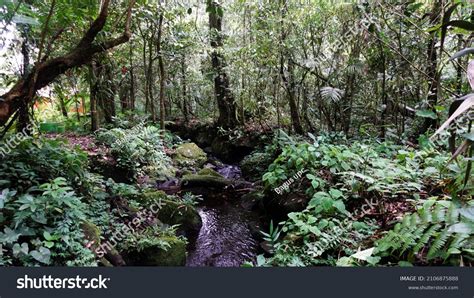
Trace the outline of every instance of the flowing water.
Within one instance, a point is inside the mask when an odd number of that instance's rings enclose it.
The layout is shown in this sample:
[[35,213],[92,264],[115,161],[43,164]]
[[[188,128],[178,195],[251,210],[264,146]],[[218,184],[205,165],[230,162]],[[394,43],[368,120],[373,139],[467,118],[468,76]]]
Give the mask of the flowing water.
[[256,256],[258,245],[252,234],[252,227],[256,222],[255,215],[241,207],[238,203],[223,202],[217,206],[205,206],[198,209],[202,219],[202,227],[194,246],[188,251],[187,266],[235,267],[240,266],[246,261],[253,262]]
[[[213,200],[212,204],[204,204],[204,206],[199,207],[198,211],[202,219],[202,226],[196,241],[188,250],[187,266],[236,267],[241,265],[246,262],[252,262],[256,259],[258,244],[254,237],[256,229],[258,229],[258,216],[242,206],[238,199],[227,200],[227,196],[223,192],[221,200]],[[226,165],[216,170],[227,179],[238,179],[241,177],[240,168],[230,165]]]

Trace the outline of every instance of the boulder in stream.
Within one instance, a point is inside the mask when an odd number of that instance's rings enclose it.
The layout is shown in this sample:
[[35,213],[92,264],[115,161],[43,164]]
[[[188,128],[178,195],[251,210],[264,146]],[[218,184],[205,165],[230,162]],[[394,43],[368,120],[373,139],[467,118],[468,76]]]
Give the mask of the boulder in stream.
[[178,165],[183,166],[202,167],[207,160],[207,154],[199,147],[194,143],[183,143],[176,149],[176,153],[174,159],[178,164]]
[[201,169],[197,174],[184,175],[181,183],[182,189],[207,188],[213,188],[222,189],[232,184],[232,181],[225,178],[221,175],[215,171],[209,168]]
[[182,234],[189,238],[193,238],[198,234],[202,224],[201,219],[196,208],[193,206],[185,204],[179,201],[173,200],[161,191],[151,191],[149,192],[145,192],[142,197],[142,202],[149,205],[155,204],[159,203],[160,209],[159,207],[156,213],[156,217],[162,222],[169,225],[179,225],[178,229],[178,233]]

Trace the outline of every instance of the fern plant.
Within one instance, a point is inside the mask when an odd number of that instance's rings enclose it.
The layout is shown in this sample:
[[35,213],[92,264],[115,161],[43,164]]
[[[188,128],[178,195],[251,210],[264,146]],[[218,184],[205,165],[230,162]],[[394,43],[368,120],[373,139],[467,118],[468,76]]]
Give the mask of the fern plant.
[[151,176],[158,177],[171,175],[170,158],[166,155],[161,136],[161,131],[157,128],[153,126],[138,126],[131,129],[126,129],[116,128],[109,130],[101,130],[97,132],[97,139],[111,148],[111,152],[115,158],[119,166],[124,169],[131,170],[136,178],[143,176]]
[[376,248],[375,253],[382,257],[401,259],[412,263],[433,264],[448,263],[460,265],[467,261],[471,263],[474,259],[474,205],[461,206],[457,203],[452,201],[437,201],[432,199],[425,202],[423,206],[415,213],[409,214],[380,240],[376,244]]

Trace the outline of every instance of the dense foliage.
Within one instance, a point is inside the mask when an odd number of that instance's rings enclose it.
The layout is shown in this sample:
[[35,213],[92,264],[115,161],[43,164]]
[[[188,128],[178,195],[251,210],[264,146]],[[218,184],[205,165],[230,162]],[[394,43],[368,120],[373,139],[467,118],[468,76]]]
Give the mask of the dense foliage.
[[[243,224],[258,247],[258,257],[247,252],[233,255],[253,256],[246,265],[273,266],[301,266],[330,265],[349,266],[474,265],[473,173],[474,135],[472,128],[474,97],[474,47],[474,6],[472,1],[453,0],[403,1],[252,0],[198,1],[116,0],[7,0],[0,2],[0,232],[0,265],[42,266],[47,265],[121,266],[126,265],[185,265],[187,249],[192,249],[203,220],[197,210],[203,206],[238,206],[241,214],[253,213],[259,224]],[[158,201],[165,201],[167,206],[155,212],[150,211]],[[104,244],[111,246],[105,251],[98,250]],[[125,238],[116,233],[127,229]],[[227,241],[207,241],[219,245]]]

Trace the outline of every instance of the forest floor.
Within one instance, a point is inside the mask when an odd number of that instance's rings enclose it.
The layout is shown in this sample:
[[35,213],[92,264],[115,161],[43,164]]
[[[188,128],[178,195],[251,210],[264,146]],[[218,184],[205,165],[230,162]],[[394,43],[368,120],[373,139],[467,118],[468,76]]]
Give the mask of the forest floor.
[[[464,188],[452,195],[452,189],[459,189],[457,169],[447,173],[445,164],[451,158],[428,143],[419,148],[370,140],[347,140],[343,137],[326,135],[303,137],[276,133],[253,126],[239,131],[220,131],[199,122],[190,127],[163,135],[156,127],[149,125],[137,131],[134,126],[103,129],[94,134],[45,134],[44,138],[27,139],[7,157],[0,168],[3,204],[6,210],[23,210],[3,213],[4,230],[0,235],[0,242],[16,252],[3,257],[2,263],[8,265],[91,265],[112,266],[135,265],[166,266],[292,266],[336,265],[343,266],[472,264],[472,232],[469,227],[474,209],[468,189]],[[33,206],[37,200],[47,202],[48,212]],[[117,235],[119,230],[128,230],[124,235]]]

